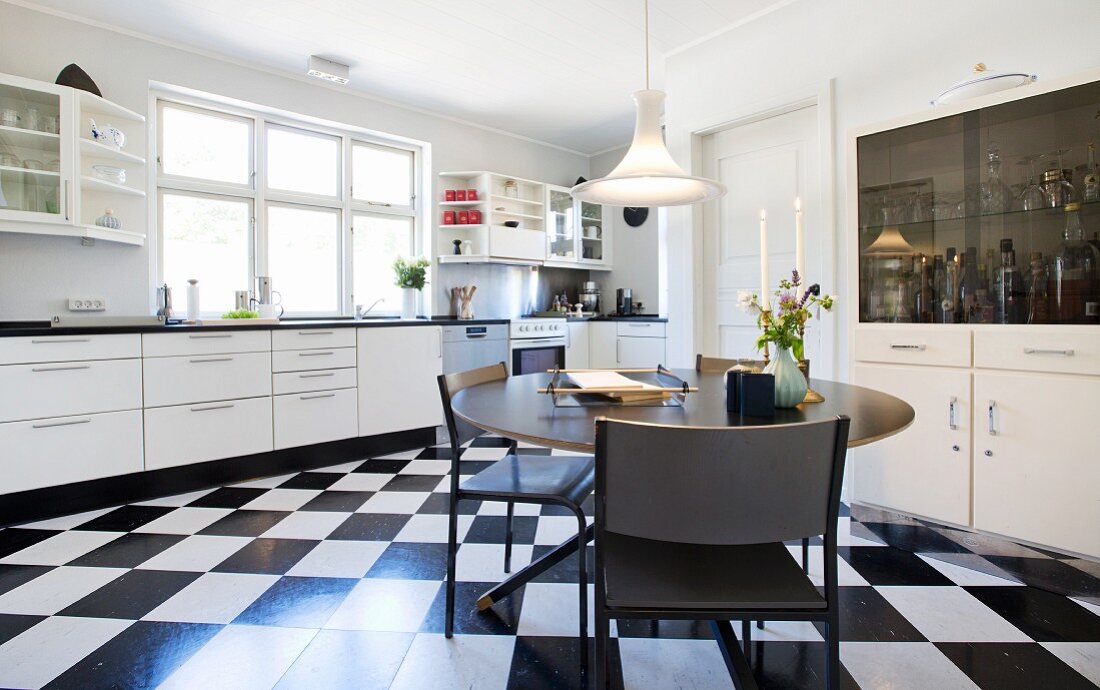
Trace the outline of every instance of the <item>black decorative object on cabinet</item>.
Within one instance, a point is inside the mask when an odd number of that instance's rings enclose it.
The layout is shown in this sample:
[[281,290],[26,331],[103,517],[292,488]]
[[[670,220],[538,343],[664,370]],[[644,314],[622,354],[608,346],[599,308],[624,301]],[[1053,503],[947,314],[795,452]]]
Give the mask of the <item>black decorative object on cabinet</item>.
[[101,91],[89,75],[79,66],[74,63],[66,66],[59,74],[55,82],[59,85],[67,86],[92,93],[97,96],[103,97]]

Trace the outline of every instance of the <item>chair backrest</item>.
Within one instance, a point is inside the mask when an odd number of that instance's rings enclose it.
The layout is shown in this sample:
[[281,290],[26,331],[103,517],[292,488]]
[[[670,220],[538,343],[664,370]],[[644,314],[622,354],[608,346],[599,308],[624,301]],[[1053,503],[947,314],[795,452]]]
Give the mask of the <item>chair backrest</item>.
[[604,419],[597,421],[596,468],[597,536],[602,530],[647,539],[684,543],[729,545],[774,542],[824,535],[834,543],[849,425],[849,418],[841,416],[830,420],[802,424],[748,427],[693,428],[631,423]]
[[738,365],[762,368],[766,363],[749,358],[743,358],[739,359],[710,357],[701,354],[697,354],[696,359],[696,371],[702,373],[724,373],[733,366]]
[[454,413],[451,402],[453,397],[462,390],[480,384],[508,379],[507,365],[503,362],[467,371],[438,375],[439,388],[446,421],[453,450],[463,444],[486,433],[486,432],[458,418]]

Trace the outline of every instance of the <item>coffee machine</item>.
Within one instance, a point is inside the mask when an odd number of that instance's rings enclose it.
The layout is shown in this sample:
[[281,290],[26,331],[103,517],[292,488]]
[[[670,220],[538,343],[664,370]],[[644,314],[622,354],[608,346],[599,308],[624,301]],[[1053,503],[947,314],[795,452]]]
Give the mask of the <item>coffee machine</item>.
[[629,288],[618,288],[616,291],[616,315],[621,316],[629,316],[633,314],[633,305],[632,290]]

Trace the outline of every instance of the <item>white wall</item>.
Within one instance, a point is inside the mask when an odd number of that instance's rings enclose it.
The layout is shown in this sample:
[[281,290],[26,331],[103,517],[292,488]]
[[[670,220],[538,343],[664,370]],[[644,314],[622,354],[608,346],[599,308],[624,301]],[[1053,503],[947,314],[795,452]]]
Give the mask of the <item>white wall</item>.
[[[149,82],[166,83],[432,143],[432,173],[450,169],[484,169],[560,184],[571,184],[578,175],[588,175],[587,157],[297,79],[213,58],[0,2],[0,71],[52,83],[63,66],[75,61],[93,77],[106,97],[138,112],[147,113]],[[44,319],[61,312],[69,295],[106,296],[111,314],[147,314],[152,298],[148,249],[114,245],[100,241],[93,247],[82,247],[77,239],[0,233],[0,319]],[[438,217],[438,208],[431,209],[430,221]]]
[[[608,272],[593,271],[591,279],[599,283],[603,300],[602,310],[607,313],[614,309],[615,289],[620,288],[632,288],[634,301],[644,303],[646,312],[667,315],[659,278],[662,248],[658,236],[658,210],[652,207],[645,223],[637,227],[629,227],[623,219],[623,209],[619,207],[607,207],[605,211],[605,228],[610,228],[613,240],[613,270]],[[626,153],[627,146],[592,156],[589,179],[604,176],[614,168]]]
[[[1100,65],[1096,28],[1100,23],[1100,2],[1089,0],[1051,0],[1038,6],[1029,0],[925,0],[909,3],[856,0],[801,0],[666,59],[666,130],[671,152],[685,168],[693,165],[692,134],[776,105],[795,93],[815,90],[828,80],[835,79],[834,135],[836,139],[835,166],[836,273],[820,279],[824,290],[841,293],[840,309],[832,318],[839,319],[832,360],[842,376],[847,376],[846,332],[857,289],[845,284],[849,239],[855,234],[846,216],[847,131],[855,127],[927,109],[930,98],[967,74],[974,63],[985,62],[991,70],[1021,70],[1038,74],[1041,81],[1078,72]],[[697,299],[698,224],[691,208],[668,209],[669,310],[682,324],[670,333],[669,356],[671,366],[689,366],[694,354],[692,317]]]

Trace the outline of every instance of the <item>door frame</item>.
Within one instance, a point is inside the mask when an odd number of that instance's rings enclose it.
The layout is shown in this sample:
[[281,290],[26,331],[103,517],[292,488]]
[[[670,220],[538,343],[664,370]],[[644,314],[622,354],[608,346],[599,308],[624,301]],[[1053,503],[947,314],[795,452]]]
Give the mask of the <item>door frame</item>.
[[[821,175],[821,201],[823,234],[821,264],[827,271],[819,280],[827,291],[840,292],[839,277],[846,275],[836,264],[838,254],[836,205],[836,135],[834,127],[834,79],[829,79],[788,90],[771,97],[747,103],[739,107],[688,121],[684,127],[668,131],[668,145],[675,159],[697,175],[703,175],[703,137],[720,131],[767,119],[812,106],[816,107]],[[673,333],[690,334],[690,341],[674,336],[666,343],[670,362],[693,362],[695,354],[705,347],[711,352],[717,352],[717,330],[711,335],[706,327],[707,317],[714,318],[708,305],[709,297],[702,295],[705,258],[703,254],[703,205],[664,208],[659,221],[664,226],[660,231],[667,239],[664,248],[669,284],[678,283],[679,291],[669,290],[669,312],[682,321],[683,329],[674,329]],[[841,293],[841,308],[830,317],[820,320],[822,344],[831,344],[831,370],[840,373],[842,360],[837,334],[846,330],[839,323],[841,314],[846,314],[844,297]],[[691,233],[679,233],[667,230],[676,227],[690,227]]]

